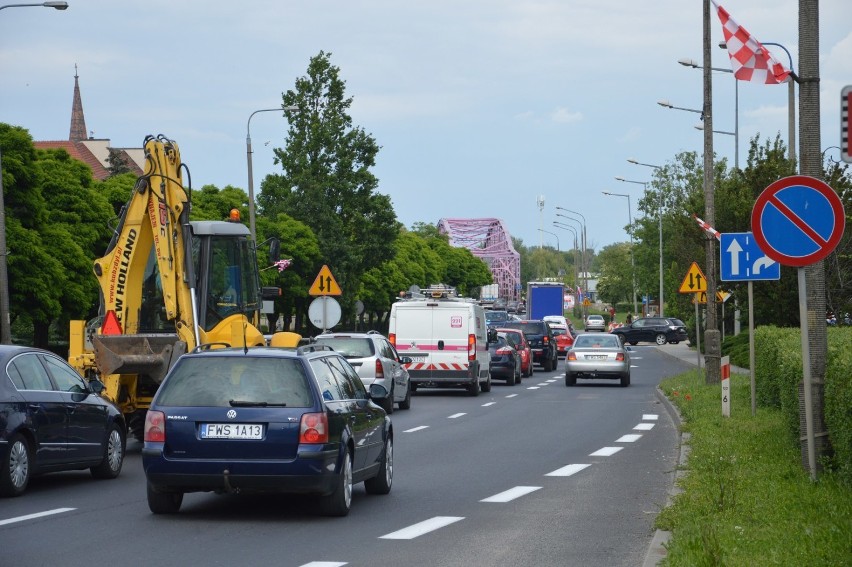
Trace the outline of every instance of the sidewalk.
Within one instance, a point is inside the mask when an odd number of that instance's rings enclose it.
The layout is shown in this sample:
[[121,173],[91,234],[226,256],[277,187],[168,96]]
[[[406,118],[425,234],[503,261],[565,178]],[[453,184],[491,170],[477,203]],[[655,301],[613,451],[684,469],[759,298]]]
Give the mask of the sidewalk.
[[[705,363],[703,354],[699,355],[696,348],[687,341],[676,344],[670,344],[656,347],[662,352],[668,355],[679,359],[690,364],[703,368]],[[731,374],[749,374],[749,369],[731,365]]]

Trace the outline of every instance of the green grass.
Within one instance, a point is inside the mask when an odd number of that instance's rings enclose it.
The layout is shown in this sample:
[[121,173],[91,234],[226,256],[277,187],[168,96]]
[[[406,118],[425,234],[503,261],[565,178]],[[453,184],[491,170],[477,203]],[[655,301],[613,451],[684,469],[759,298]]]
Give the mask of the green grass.
[[731,418],[722,417],[720,385],[704,385],[704,377],[693,371],[663,381],[660,387],[678,408],[683,419],[681,430],[689,433],[690,451],[683,476],[676,482],[683,492],[674,497],[672,505],[661,511],[656,520],[656,528],[673,532],[667,546],[668,554],[662,565],[691,567],[725,565],[852,566],[852,488],[827,472],[821,472],[815,483],[801,465],[800,450],[796,439],[792,439],[779,410],[758,408],[756,416],[751,416],[749,375],[734,375],[731,379]]

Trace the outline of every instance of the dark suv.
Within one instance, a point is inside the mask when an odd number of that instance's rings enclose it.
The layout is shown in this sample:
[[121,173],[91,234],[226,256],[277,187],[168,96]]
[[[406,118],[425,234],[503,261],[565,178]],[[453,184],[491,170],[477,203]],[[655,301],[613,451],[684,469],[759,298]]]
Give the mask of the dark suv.
[[548,322],[540,320],[523,320],[519,321],[509,321],[500,324],[500,328],[509,328],[518,329],[522,331],[530,345],[534,362],[543,366],[544,371],[551,371],[556,369],[558,360],[557,346],[555,336]]
[[634,320],[632,324],[614,328],[610,333],[618,335],[622,343],[628,343],[635,346],[638,342],[656,342],[657,345],[676,344],[681,341],[686,341],[688,337],[685,325],[681,319],[661,317],[647,317]]
[[390,394],[384,386],[374,382],[367,390],[355,370],[341,354],[322,344],[295,348],[250,347],[203,350],[203,346],[181,357],[161,384],[146,415],[142,461],[146,477],[149,509],[156,514],[173,514],[179,511],[184,493],[204,491],[219,493],[294,493],[318,495],[321,512],[340,517],[349,513],[354,484],[363,481],[367,494],[388,494],[392,484],[393,434],[390,419],[380,405]]

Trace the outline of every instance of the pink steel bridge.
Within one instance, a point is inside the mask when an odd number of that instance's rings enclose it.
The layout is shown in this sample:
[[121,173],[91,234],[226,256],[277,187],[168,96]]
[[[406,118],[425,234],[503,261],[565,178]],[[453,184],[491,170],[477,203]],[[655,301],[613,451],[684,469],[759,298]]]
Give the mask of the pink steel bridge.
[[498,284],[499,296],[511,300],[519,300],[520,290],[520,256],[513,246],[511,237],[502,220],[494,218],[466,219],[448,218],[439,220],[438,232],[448,235],[450,245],[469,249],[473,255],[482,259],[489,267],[494,278],[494,282]]

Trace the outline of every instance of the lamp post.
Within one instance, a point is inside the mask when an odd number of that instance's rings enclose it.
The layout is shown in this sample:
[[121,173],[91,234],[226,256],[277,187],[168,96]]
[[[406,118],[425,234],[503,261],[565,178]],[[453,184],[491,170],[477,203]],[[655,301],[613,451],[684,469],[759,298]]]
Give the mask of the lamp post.
[[[664,273],[663,250],[663,224],[662,220],[663,210],[663,191],[661,186],[659,193],[659,213],[658,217],[659,237],[659,315],[664,317]],[[661,166],[639,162],[634,158],[628,158],[627,161],[633,164],[652,168],[656,170],[662,170]],[[616,177],[617,180],[625,182],[636,183],[644,183],[647,192],[647,184],[644,182],[633,181],[618,177]]]
[[[7,262],[6,231],[5,206],[2,179],[2,154],[0,151],[0,344],[11,344],[10,307]],[[21,4],[10,4],[0,6],[0,10],[15,7],[48,7],[63,11],[68,8],[68,2],[45,2],[43,3]]]
[[[735,127],[734,131],[735,141],[735,168],[739,169],[738,163],[739,153],[739,141],[738,100],[738,88],[739,80],[734,77],[735,91]],[[693,59],[687,58],[678,59],[679,64],[697,69],[703,69],[703,66]],[[724,72],[733,74],[733,69],[723,68],[709,67],[713,71]],[[724,46],[724,42],[720,42],[720,46]]]
[[[732,136],[736,136],[735,132],[724,131],[718,130],[714,130],[711,132],[718,134],[723,134]],[[699,123],[694,125],[694,128],[698,130],[704,130],[704,128],[703,124]]]
[[263,112],[283,112],[299,110],[297,106],[290,106],[271,109],[263,109],[257,110],[251,113],[247,121],[247,134],[246,138],[247,154],[248,180],[248,196],[249,202],[250,232],[252,241],[256,242],[255,211],[255,203],[253,183],[252,152],[250,129],[251,120],[254,115]]
[[[554,208],[579,216],[582,220],[581,226],[582,228],[582,238],[581,247],[582,245],[583,270],[582,274],[584,283],[585,294],[589,294],[588,283],[588,272],[587,253],[586,220],[584,216],[578,212],[559,206]],[[580,222],[576,219],[556,212],[556,215],[572,220],[575,222]],[[587,311],[584,304],[584,321],[587,313]]]
[[557,244],[557,252],[561,251],[560,250],[560,247],[558,235],[555,233],[550,232],[539,228],[538,230],[543,233],[546,233],[552,235],[556,238]]
[[579,256],[578,249],[578,236],[577,232],[575,228],[569,225],[561,223],[557,221],[553,221],[553,226],[560,229],[569,231],[573,233],[574,239],[574,257],[575,279],[574,277],[575,286],[579,279],[578,275],[579,273],[579,264],[578,260]]
[[602,191],[602,194],[610,196],[627,197],[628,205],[628,221],[629,219],[628,230],[630,235],[631,245],[631,249],[632,287],[633,311],[634,313],[638,312],[636,289],[636,275],[635,268],[634,245],[631,199],[629,194],[611,193],[613,192]]

